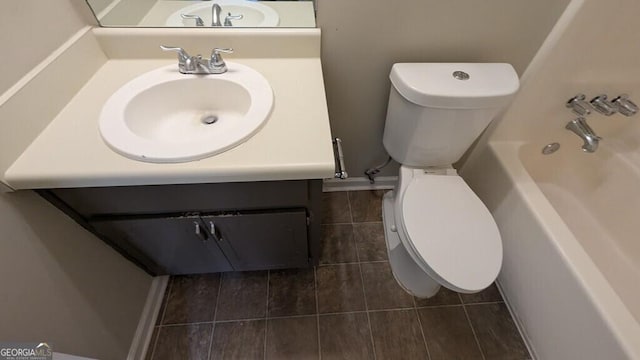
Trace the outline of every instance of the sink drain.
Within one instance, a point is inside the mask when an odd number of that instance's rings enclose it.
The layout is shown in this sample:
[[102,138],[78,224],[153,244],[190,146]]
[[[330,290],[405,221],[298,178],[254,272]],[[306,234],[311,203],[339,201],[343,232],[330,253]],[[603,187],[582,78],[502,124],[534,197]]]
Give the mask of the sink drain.
[[218,121],[218,116],[214,115],[206,115],[201,118],[201,123],[207,125],[213,124]]

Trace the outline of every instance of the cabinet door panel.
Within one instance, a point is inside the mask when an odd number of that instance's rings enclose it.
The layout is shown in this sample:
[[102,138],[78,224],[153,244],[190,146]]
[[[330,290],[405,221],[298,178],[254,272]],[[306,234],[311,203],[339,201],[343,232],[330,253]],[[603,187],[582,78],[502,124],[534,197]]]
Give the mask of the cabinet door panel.
[[207,227],[211,232],[211,224],[215,225],[215,231],[219,239],[218,243],[224,251],[235,270],[239,271],[309,266],[309,257],[307,235],[306,212],[302,210],[267,213],[206,216],[201,216]]
[[[232,270],[228,261],[217,245],[202,227],[202,223],[198,217],[176,217],[174,218],[156,218],[95,221],[90,223],[97,232],[115,241],[126,241],[157,264],[167,274],[184,274],[226,271]],[[196,234],[196,224],[198,224],[200,235]]]

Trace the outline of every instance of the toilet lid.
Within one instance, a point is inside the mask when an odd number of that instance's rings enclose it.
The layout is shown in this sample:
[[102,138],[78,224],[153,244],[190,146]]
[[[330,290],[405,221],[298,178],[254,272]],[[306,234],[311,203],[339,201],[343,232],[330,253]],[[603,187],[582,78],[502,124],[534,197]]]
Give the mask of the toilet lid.
[[496,279],[502,263],[502,247],[500,235],[494,219],[483,203],[459,176],[441,175],[425,175],[413,179],[404,193],[402,201],[403,228],[415,253],[424,261],[424,265],[446,284],[458,291],[473,292],[486,288]]

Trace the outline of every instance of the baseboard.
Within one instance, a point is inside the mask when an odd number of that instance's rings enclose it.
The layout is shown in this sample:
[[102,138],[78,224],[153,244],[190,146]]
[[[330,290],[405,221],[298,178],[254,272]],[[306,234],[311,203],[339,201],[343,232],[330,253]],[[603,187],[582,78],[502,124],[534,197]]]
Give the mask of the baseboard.
[[496,285],[502,297],[513,320],[520,335],[524,342],[527,349],[532,360],[538,359],[537,355],[534,350],[532,346],[529,338],[520,319],[514,311],[510,305],[508,299],[505,295],[498,280],[496,280]]
[[143,310],[127,357],[128,360],[141,360],[145,358],[157,319],[169,280],[169,276],[159,276],[153,278]]
[[372,185],[367,177],[352,177],[345,179],[325,179],[323,182],[323,192],[346,191],[369,190],[376,190],[393,189],[397,182],[397,176],[381,176],[375,178],[375,182]]

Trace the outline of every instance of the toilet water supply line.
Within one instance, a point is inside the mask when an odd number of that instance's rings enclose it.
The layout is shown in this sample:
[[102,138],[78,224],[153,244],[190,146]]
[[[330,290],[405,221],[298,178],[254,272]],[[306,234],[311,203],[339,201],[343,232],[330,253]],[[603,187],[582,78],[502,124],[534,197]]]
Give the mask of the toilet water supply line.
[[392,161],[392,157],[388,156],[387,160],[383,163],[375,167],[367,169],[364,173],[368,178],[370,182],[370,184],[374,184],[375,180],[375,175],[376,175],[385,167]]

